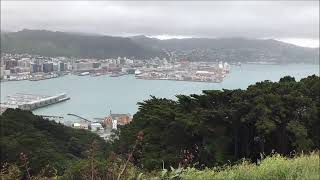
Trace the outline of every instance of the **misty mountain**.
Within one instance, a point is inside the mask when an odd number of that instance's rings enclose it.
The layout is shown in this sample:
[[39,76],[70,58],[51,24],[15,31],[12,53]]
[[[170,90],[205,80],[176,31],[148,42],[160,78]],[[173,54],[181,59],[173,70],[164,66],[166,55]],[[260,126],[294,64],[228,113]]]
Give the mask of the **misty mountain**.
[[201,38],[175,39],[161,40],[144,36],[134,36],[126,38],[122,37],[116,37],[90,34],[58,32],[47,31],[43,30],[23,30],[18,32],[13,32],[1,34],[1,48],[2,52],[15,53],[26,53],[37,54],[47,56],[69,56],[87,58],[129,57],[145,58],[156,57],[172,57],[178,60],[203,61],[217,61],[240,62],[263,62],[286,63],[306,62],[307,63],[318,63],[319,59],[319,48],[309,48],[301,47],[271,39],[267,40],[238,38],[221,38],[217,39]]
[[69,56],[87,58],[96,58],[117,57],[119,56],[124,57],[135,57],[140,58],[153,57],[159,55],[160,53],[137,44],[129,38],[94,35],[89,35],[61,32],[55,32],[43,30],[22,30],[22,31],[3,34],[1,36],[1,49],[3,52],[14,53],[24,53],[37,54],[45,56]]
[[218,61],[241,62],[263,62],[286,63],[306,62],[311,63],[318,63],[319,59],[319,48],[307,48],[294,45],[271,39],[266,40],[238,38],[222,38],[218,39],[200,38],[175,39],[161,40],[144,36],[135,36],[130,38],[142,46],[165,50],[173,53],[175,57],[192,61]]

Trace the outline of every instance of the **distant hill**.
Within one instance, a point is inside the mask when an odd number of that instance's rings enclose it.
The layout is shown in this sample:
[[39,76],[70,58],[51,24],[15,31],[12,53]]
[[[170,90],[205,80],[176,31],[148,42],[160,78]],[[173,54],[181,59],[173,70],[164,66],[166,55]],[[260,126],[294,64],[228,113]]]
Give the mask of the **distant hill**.
[[118,57],[118,56],[125,57],[134,57],[138,58],[153,57],[160,54],[137,44],[128,38],[106,36],[90,35],[85,35],[73,33],[56,32],[41,30],[22,30],[22,31],[3,34],[1,36],[1,48],[3,52],[16,53],[26,53],[37,54],[47,56],[69,56],[87,58],[95,58]]
[[311,48],[301,47],[275,40],[271,39],[266,40],[239,38],[222,38],[218,39],[198,38],[177,39],[161,40],[144,36],[135,36],[130,38],[142,46],[149,47],[156,49],[164,49],[174,53],[178,59],[184,59],[192,61],[218,61],[241,62],[259,62],[290,63],[304,62],[313,63],[318,63],[319,59],[319,48]]
[[183,59],[193,61],[217,61],[240,62],[258,62],[293,63],[302,62],[309,63],[318,63],[319,59],[319,48],[306,48],[293,45],[270,39],[265,40],[238,38],[222,38],[218,39],[200,38],[178,39],[161,40],[144,36],[135,36],[127,38],[98,35],[92,34],[76,33],[56,32],[41,30],[23,30],[18,32],[13,32],[1,34],[1,45],[2,52],[19,53],[29,53],[47,56],[68,56],[88,58],[128,57],[145,58],[156,57],[169,57],[169,54],[179,60]]

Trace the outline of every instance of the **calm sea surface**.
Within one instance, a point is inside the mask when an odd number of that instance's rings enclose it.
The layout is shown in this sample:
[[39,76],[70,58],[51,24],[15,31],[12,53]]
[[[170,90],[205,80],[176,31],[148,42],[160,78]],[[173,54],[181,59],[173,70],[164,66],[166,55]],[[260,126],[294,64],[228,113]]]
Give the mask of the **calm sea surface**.
[[153,80],[140,80],[131,75],[119,77],[99,76],[98,77],[69,75],[59,78],[40,81],[25,81],[5,82],[1,83],[1,102],[5,101],[7,95],[17,93],[28,93],[44,95],[53,95],[64,92],[72,99],[68,101],[38,109],[34,111],[35,114],[44,115],[54,115],[63,116],[68,120],[75,120],[66,113],[73,113],[91,119],[104,117],[109,113],[110,109],[114,113],[129,113],[134,114],[138,108],[137,103],[149,98],[152,95],[158,97],[174,98],[178,94],[184,94],[201,93],[202,90],[213,89],[235,89],[239,88],[244,89],[249,85],[259,81],[265,80],[278,81],[280,77],[287,75],[293,76],[298,80],[313,74],[319,75],[319,66],[306,64],[276,65],[266,65],[244,64],[240,67],[232,66],[231,71],[227,76],[222,83],[191,82],[175,81]]

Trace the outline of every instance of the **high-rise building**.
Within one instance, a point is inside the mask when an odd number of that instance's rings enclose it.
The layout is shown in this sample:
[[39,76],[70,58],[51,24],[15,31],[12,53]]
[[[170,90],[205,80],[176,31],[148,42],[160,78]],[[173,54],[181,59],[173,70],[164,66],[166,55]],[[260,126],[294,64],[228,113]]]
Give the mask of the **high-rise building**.
[[46,73],[53,72],[53,63],[51,62],[45,62],[47,63],[43,63],[43,72]]
[[4,72],[5,74],[4,70],[5,72],[5,67],[4,66],[0,66],[0,79],[4,79]]
[[59,62],[59,71],[65,71],[66,69],[66,64],[63,62]]
[[15,67],[16,65],[17,67],[17,61],[13,59],[9,60],[6,60],[5,62],[6,66],[5,69],[8,70],[9,70]]
[[59,64],[57,63],[53,63],[53,71],[59,71]]
[[31,72],[34,73],[41,72],[41,65],[35,63],[31,63]]

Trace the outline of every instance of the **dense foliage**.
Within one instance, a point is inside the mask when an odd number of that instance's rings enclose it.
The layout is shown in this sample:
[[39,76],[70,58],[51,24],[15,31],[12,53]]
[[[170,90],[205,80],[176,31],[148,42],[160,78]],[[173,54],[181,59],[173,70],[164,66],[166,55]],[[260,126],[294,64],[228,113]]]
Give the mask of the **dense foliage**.
[[242,158],[258,159],[261,153],[269,154],[275,151],[286,156],[295,151],[299,152],[319,149],[320,143],[319,95],[320,91],[320,80],[318,76],[313,75],[296,82],[294,78],[286,76],[278,82],[263,81],[250,86],[245,90],[209,90],[200,95],[177,95],[177,101],[154,97],[139,104],[139,111],[134,115],[133,122],[121,129],[120,138],[117,143],[117,152],[127,154],[135,142],[135,135],[141,130],[144,134],[144,138],[138,149],[134,154],[133,161],[137,166],[148,169],[161,169],[163,162],[166,167],[180,165],[184,166],[195,165],[199,167],[205,166],[210,167],[232,161],[236,161]]
[[96,142],[98,148],[97,151],[98,152],[97,157],[105,157],[107,152],[107,145],[102,139],[95,134],[84,130],[79,130],[64,126],[64,125],[53,122],[34,115],[30,112],[16,109],[9,109],[0,116],[1,126],[0,148],[1,152],[1,166],[5,163],[12,163],[23,167],[25,161],[29,163],[30,173],[35,174],[48,167],[47,171],[53,173],[62,174],[69,165],[75,161],[86,158],[88,157],[92,142]]

